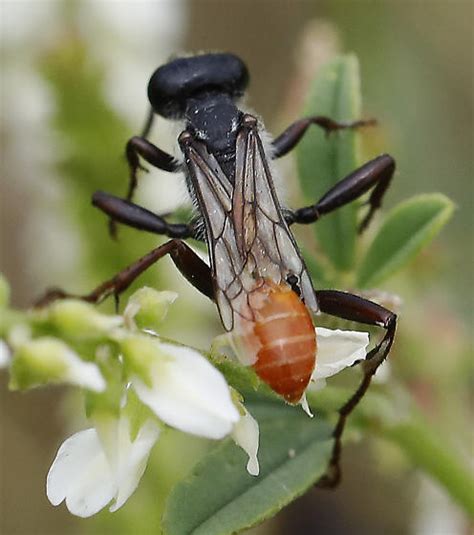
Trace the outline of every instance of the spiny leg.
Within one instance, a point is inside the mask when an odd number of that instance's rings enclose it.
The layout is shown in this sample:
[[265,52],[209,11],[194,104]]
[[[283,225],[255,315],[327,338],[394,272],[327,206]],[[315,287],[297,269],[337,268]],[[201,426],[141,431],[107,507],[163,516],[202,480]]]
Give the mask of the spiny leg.
[[115,296],[116,304],[120,295],[132,284],[134,280],[153,264],[168,254],[180,272],[196,289],[212,300],[214,296],[213,283],[210,268],[190,247],[180,240],[173,239],[154,249],[118,273],[113,277],[98,286],[89,293],[84,295],[71,294],[56,288],[50,290],[34,304],[38,307],[45,306],[57,299],[70,298],[82,299],[87,302],[98,304],[111,295]]
[[355,128],[376,125],[376,119],[360,120],[349,122],[340,122],[324,116],[311,116],[297,121],[292,124],[281,134],[273,141],[272,145],[274,150],[273,154],[273,158],[278,158],[286,154],[296,146],[311,125],[316,125],[324,129],[327,134],[338,130]]
[[[125,154],[129,168],[129,182],[126,197],[127,201],[132,199],[137,185],[137,174],[138,170],[148,171],[140,163],[140,157],[156,168],[170,172],[176,172],[180,170],[180,162],[171,155],[154,145],[146,139],[149,135],[152,127],[155,115],[151,107],[140,136],[134,136],[128,140],[125,150]],[[116,238],[116,227],[113,220],[109,220],[109,232],[112,237]]]
[[367,355],[365,360],[361,361],[363,365],[363,378],[356,391],[339,410],[339,417],[333,435],[335,440],[327,476],[320,481],[319,486],[326,487],[334,487],[339,483],[341,476],[340,466],[341,444],[341,439],[347,418],[362,399],[370,385],[372,378],[381,364],[389,354],[395,336],[397,317],[393,312],[375,303],[349,293],[333,290],[324,290],[315,292],[322,312],[347,320],[382,327],[387,331],[382,339]]
[[126,157],[128,162],[130,173],[130,180],[126,198],[130,201],[133,196],[137,183],[137,173],[138,169],[147,170],[140,165],[139,156],[153,166],[159,169],[170,172],[175,172],[179,171],[181,166],[180,162],[171,155],[167,153],[150,142],[146,138],[138,136],[134,136],[126,143]]
[[288,224],[298,223],[303,224],[310,224],[316,222],[321,216],[329,213],[355,200],[373,188],[372,192],[367,202],[370,207],[359,227],[360,233],[367,227],[375,212],[381,205],[383,197],[391,182],[395,169],[395,161],[390,155],[384,154],[366,163],[338,182],[315,204],[292,211],[286,211],[286,219]]
[[109,215],[112,221],[121,223],[137,229],[142,230],[169,237],[183,239],[191,237],[196,237],[195,226],[187,224],[173,224],[169,223],[162,217],[142,207],[131,202],[101,191],[93,193],[92,204],[108,215]]

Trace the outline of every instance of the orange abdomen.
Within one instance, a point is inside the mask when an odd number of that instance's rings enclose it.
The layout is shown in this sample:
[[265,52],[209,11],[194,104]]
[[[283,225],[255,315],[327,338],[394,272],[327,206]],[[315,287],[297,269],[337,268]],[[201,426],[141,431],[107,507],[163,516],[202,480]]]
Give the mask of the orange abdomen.
[[316,354],[316,339],[315,330],[309,312],[296,293],[284,284],[278,285],[267,283],[258,290],[261,296],[255,296],[260,302],[258,307],[251,307],[254,315],[253,332],[243,336],[242,340],[249,350],[252,345],[257,355],[253,367],[260,378],[276,392],[281,395],[290,403],[297,403],[303,394],[310,380],[315,366]]

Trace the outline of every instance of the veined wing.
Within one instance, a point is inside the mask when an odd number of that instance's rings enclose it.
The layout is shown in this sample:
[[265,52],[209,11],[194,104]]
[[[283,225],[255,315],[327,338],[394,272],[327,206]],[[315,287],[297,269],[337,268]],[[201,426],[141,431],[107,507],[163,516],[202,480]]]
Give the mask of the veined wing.
[[265,152],[257,128],[256,118],[247,115],[244,119],[244,125],[238,135],[236,145],[236,167],[232,214],[238,250],[245,263],[243,271],[263,279],[269,279],[278,284],[292,275],[296,276],[303,300],[308,308],[315,312],[318,312],[318,305],[309,275],[294,238],[284,218],[276,193]]
[[253,117],[245,116],[252,120],[243,125],[237,137],[235,183],[233,187],[212,154],[208,152],[205,145],[195,140],[185,146],[186,162],[191,174],[194,187],[206,226],[210,260],[214,278],[217,305],[225,330],[232,331],[239,317],[251,321],[252,308],[249,304],[249,296],[269,279],[277,285],[291,275],[296,276],[304,303],[314,311],[318,310],[317,302],[306,267],[285,221],[276,195],[262,143],[257,131],[256,121]]

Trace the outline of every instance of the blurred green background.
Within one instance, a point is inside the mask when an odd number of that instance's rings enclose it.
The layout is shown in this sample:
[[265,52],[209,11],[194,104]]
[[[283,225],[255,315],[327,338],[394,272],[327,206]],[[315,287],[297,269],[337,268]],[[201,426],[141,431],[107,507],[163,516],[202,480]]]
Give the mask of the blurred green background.
[[[119,242],[108,240],[105,218],[88,204],[91,193],[98,188],[119,194],[125,191],[127,171],[122,154],[125,141],[140,130],[147,110],[146,85],[151,72],[171,55],[202,50],[228,50],[240,55],[250,68],[251,82],[246,104],[261,115],[269,131],[275,134],[299,115],[306,89],[318,66],[339,51],[353,51],[360,57],[365,117],[377,117],[381,127],[364,134],[364,148],[368,155],[389,151],[398,161],[398,171],[386,201],[386,208],[417,192],[442,191],[455,201],[459,209],[441,236],[405,273],[391,280],[385,289],[402,295],[402,319],[391,371],[406,386],[443,441],[451,442],[462,458],[473,452],[469,381],[472,377],[471,332],[472,323],[473,81],[473,5],[466,1],[223,1],[77,2],[1,2],[2,28],[0,232],[1,244],[0,269],[11,282],[14,304],[26,307],[48,285],[57,284],[77,292],[85,291],[152,247],[157,239],[121,228]],[[140,488],[121,512],[86,521],[75,519],[62,507],[55,509],[45,500],[45,475],[61,441],[85,422],[70,420],[80,401],[57,389],[10,394],[2,375],[0,449],[0,532],[5,534],[156,533],[162,501],[170,485],[191,466],[206,443],[171,432],[158,446]],[[345,449],[343,484],[334,494],[313,490],[256,531],[261,534],[318,533],[450,534],[467,533],[470,527],[460,511],[441,490],[415,472],[390,445],[366,440]],[[181,295],[165,325],[166,334],[204,348],[220,329],[214,307],[188,287],[165,261],[139,281],[178,291]],[[156,211],[167,212],[181,205],[185,192],[179,180],[154,171],[142,179],[138,200]],[[163,149],[174,150],[177,127],[158,120],[152,136]],[[291,203],[298,203],[298,189],[289,157],[281,165]]]

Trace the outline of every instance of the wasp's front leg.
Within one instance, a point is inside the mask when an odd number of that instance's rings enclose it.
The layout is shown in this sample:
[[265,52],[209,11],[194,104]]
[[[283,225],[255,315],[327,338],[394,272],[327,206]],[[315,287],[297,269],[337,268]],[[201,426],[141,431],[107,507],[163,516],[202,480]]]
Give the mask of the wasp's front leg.
[[324,129],[327,134],[338,130],[347,129],[352,129],[365,126],[371,126],[376,124],[376,119],[360,120],[349,122],[337,121],[325,116],[311,116],[297,121],[292,124],[272,142],[273,150],[273,158],[278,158],[286,154],[296,146],[311,125],[316,125]]
[[138,169],[146,170],[140,163],[139,157],[143,158],[146,162],[159,169],[169,172],[176,172],[180,170],[180,162],[171,155],[167,153],[150,142],[146,138],[138,136],[134,136],[127,142],[125,151],[127,160],[129,166],[130,174],[129,186],[126,198],[130,201],[137,185],[137,173]]
[[[137,178],[138,170],[148,171],[141,165],[140,158],[142,158],[153,166],[161,170],[172,172],[176,172],[180,170],[180,162],[171,155],[156,146],[146,139],[150,133],[153,123],[155,115],[153,109],[151,108],[140,136],[134,136],[128,140],[125,150],[125,154],[129,168],[129,182],[126,197],[127,201],[132,199],[138,183]],[[112,237],[116,237],[116,227],[112,218],[109,222],[109,232]]]

